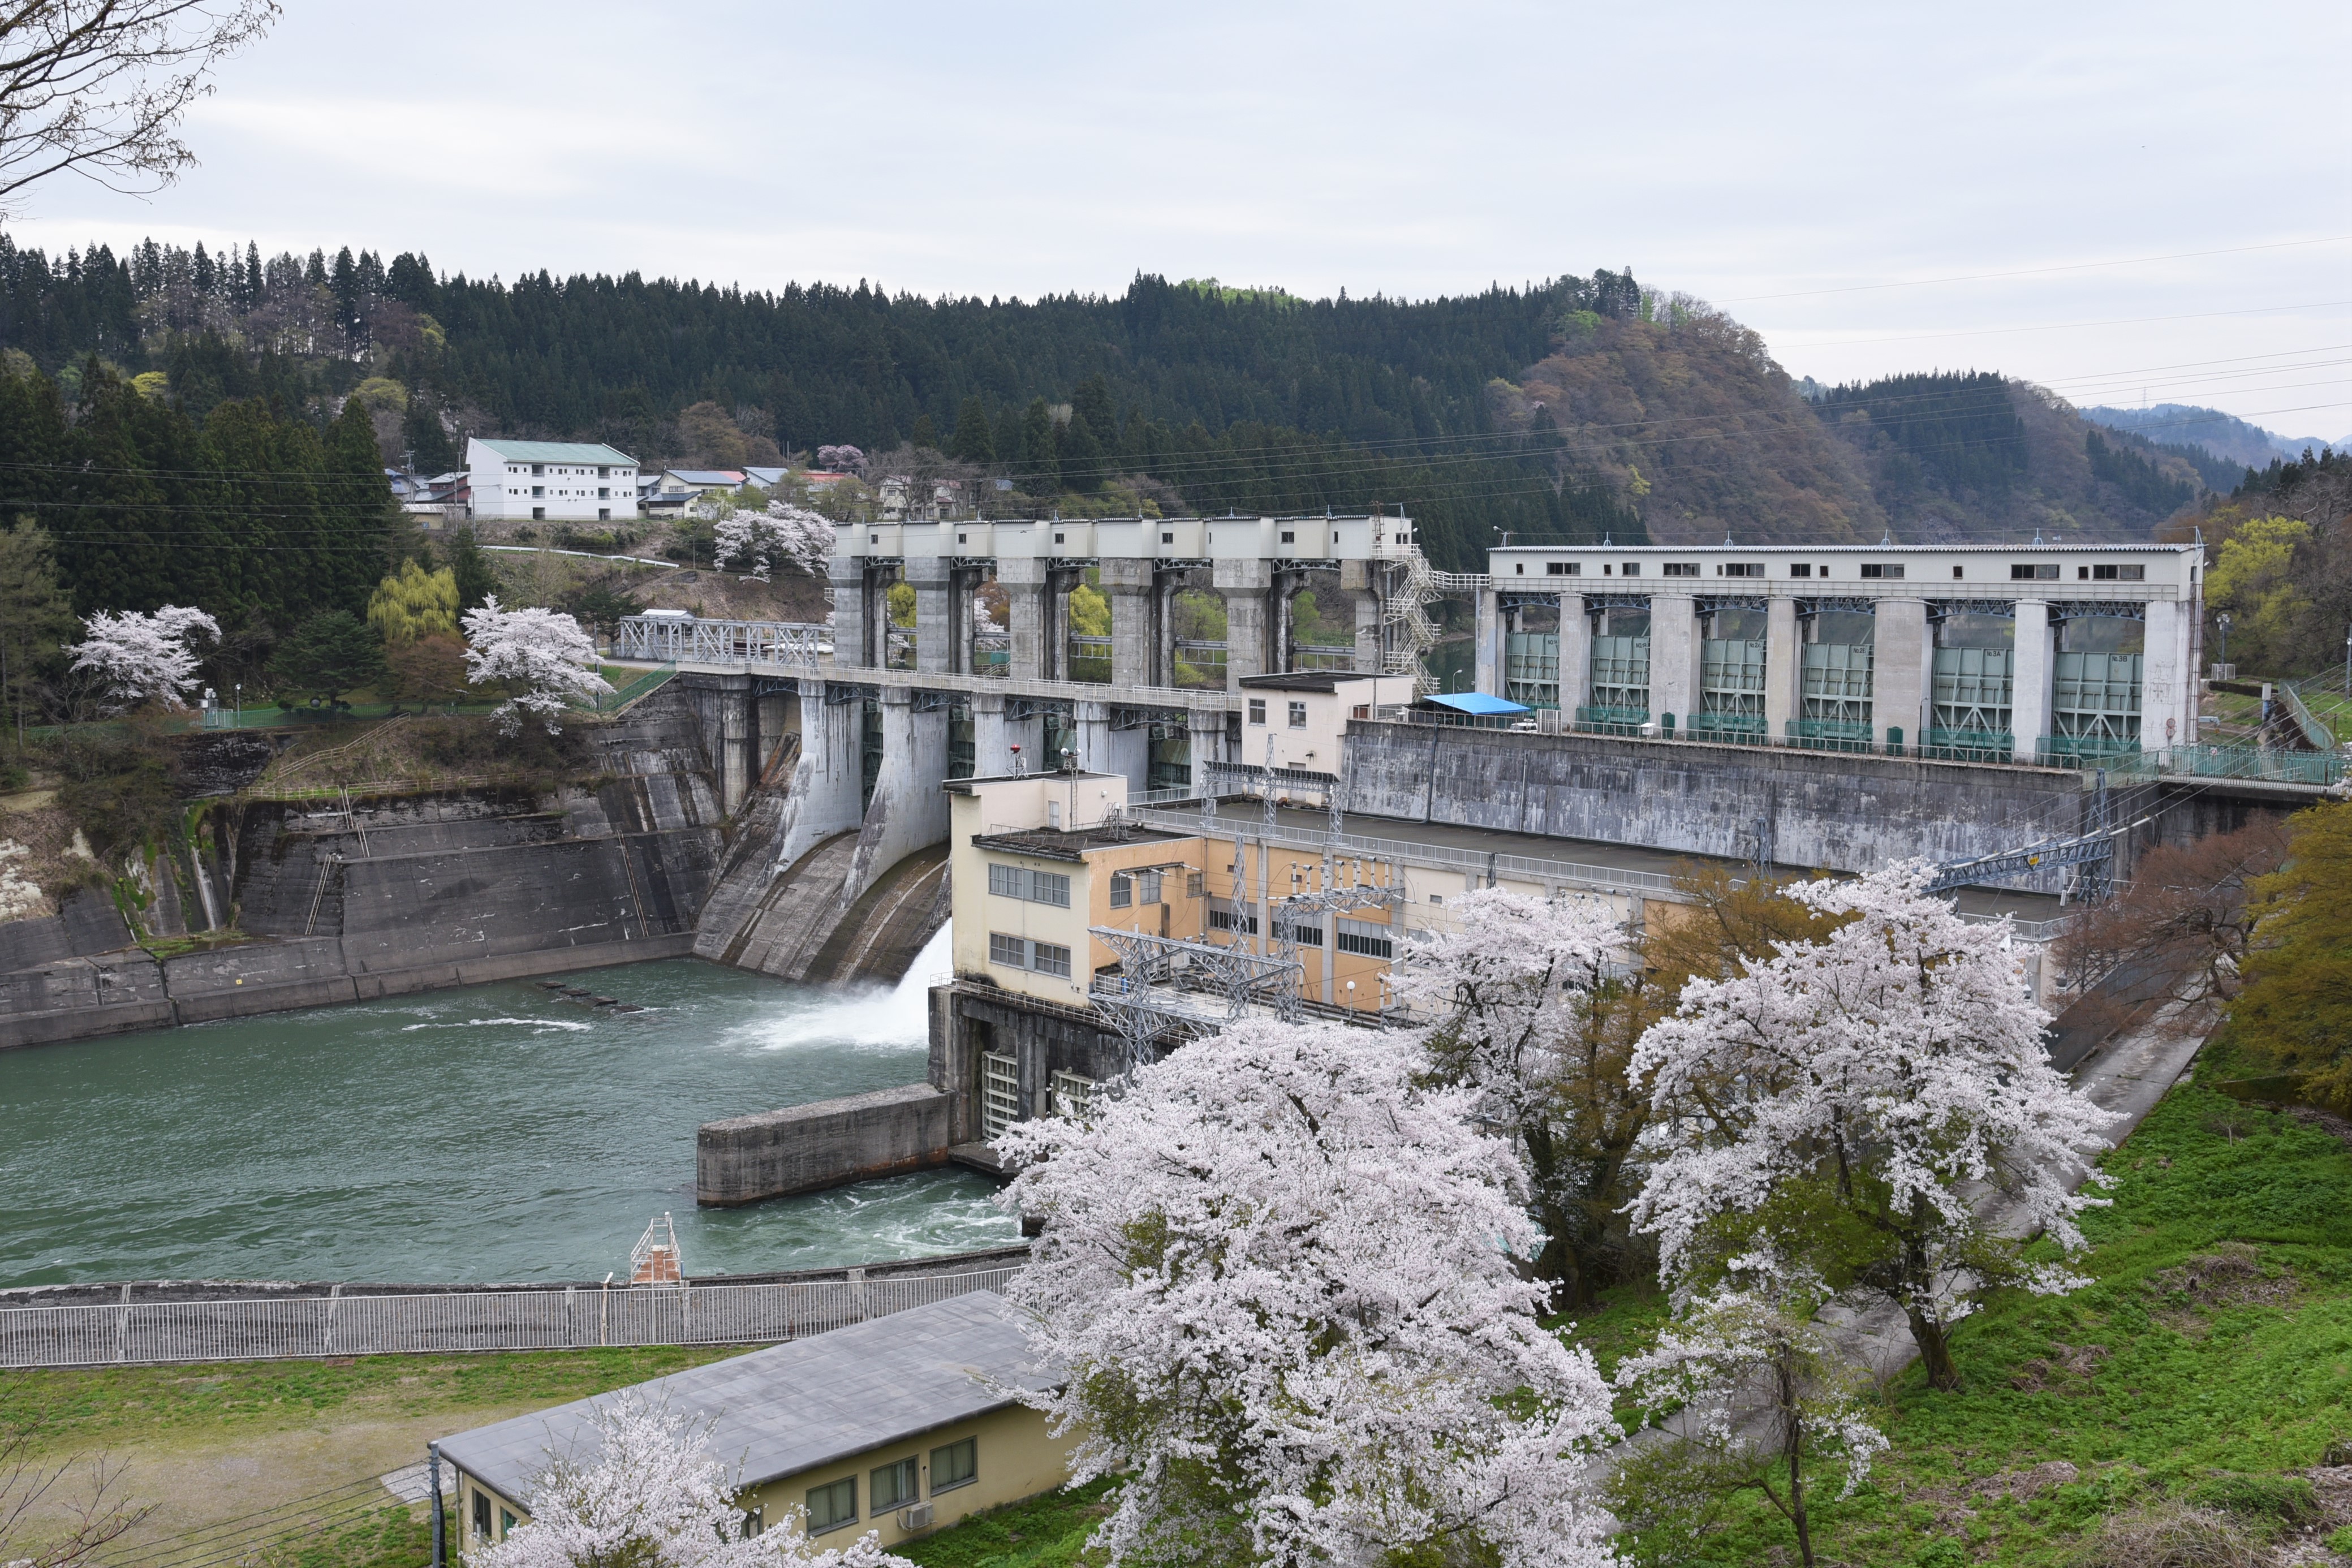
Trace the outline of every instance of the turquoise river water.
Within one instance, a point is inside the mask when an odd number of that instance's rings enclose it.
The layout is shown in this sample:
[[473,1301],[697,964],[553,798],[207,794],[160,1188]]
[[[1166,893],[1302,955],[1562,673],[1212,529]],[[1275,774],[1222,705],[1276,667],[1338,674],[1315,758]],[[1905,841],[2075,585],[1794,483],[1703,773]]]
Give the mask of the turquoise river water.
[[625,1277],[629,1250],[653,1215],[672,1214],[689,1275],[827,1267],[1011,1243],[1018,1226],[992,1205],[993,1184],[961,1170],[921,1173],[735,1209],[697,1210],[693,1192],[696,1126],[712,1119],[921,1080],[926,1069],[924,990],[948,962],[944,931],[898,987],[823,992],[688,959],[602,969],[565,978],[647,1010],[619,1015],[521,981],[0,1054],[0,1286],[169,1278],[464,1282]]

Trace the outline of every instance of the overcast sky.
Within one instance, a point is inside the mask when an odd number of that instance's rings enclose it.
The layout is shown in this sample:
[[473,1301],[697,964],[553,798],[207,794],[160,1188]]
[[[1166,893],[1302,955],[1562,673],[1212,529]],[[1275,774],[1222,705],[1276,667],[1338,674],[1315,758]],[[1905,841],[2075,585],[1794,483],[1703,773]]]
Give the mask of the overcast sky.
[[444,272],[636,271],[772,287],[806,279],[977,295],[1120,290],[1136,272],[1415,298],[1629,264],[1643,282],[1706,296],[1762,331],[1789,371],[1830,381],[1932,367],[1996,369],[2046,384],[2079,404],[2180,401],[2218,406],[2290,436],[2341,437],[2352,420],[2352,5],[2311,3],[1866,5],[812,5],[290,0],[273,35],[230,65],[188,129],[203,165],[149,202],[66,181],[35,192],[16,235],[55,249],[102,238],[425,251]]

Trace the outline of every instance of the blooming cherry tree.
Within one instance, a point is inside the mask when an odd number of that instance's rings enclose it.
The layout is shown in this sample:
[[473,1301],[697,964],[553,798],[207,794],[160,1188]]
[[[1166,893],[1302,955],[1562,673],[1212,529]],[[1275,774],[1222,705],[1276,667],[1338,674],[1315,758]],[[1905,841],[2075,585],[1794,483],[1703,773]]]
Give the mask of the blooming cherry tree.
[[608,694],[614,689],[596,672],[597,656],[593,644],[573,617],[541,607],[507,612],[493,595],[463,616],[469,683],[506,682],[521,688],[492,714],[505,734],[518,733],[526,711],[543,721],[550,734],[561,732],[557,719],[567,698]]
[[868,460],[862,449],[853,445],[823,445],[816,451],[816,460],[819,468],[828,470],[851,472],[862,476],[866,472]]
[[1654,1116],[1643,1147],[1651,1170],[1631,1213],[1635,1226],[1657,1237],[1662,1276],[1684,1300],[1714,1289],[1733,1257],[1776,1255],[1886,1299],[1904,1310],[1933,1384],[1958,1386],[1947,1335],[1986,1289],[2009,1284],[2054,1293],[2081,1283],[2056,1266],[2031,1266],[1979,1200],[1994,1189],[2070,1254],[2084,1246],[2076,1216],[2099,1199],[2075,1190],[2113,1118],[2070,1087],[2045,1058],[2043,1021],[2003,926],[1963,923],[1943,900],[1926,891],[1931,869],[1911,861],[1853,880],[1794,885],[1788,897],[1848,921],[1818,940],[1780,942],[1773,956],[1724,980],[1693,980],[1675,1014],[1644,1032],[1631,1067],[1651,1084]]
[[1004,1196],[1005,1206],[1045,1220],[1031,1264],[1007,1288],[1042,1361],[1066,1369],[1058,1389],[1024,1395],[1075,1441],[1074,1479],[1125,1476],[1118,1510],[1097,1534],[1115,1563],[1167,1555],[1280,1564],[1370,1565],[1439,1542],[1476,1542],[1508,1568],[1575,1568],[1611,1562],[1604,1519],[1578,1491],[1579,1458],[1615,1434],[1607,1390],[1588,1352],[1567,1348],[1535,1319],[1546,1288],[1519,1279],[1511,1260],[1539,1246],[1510,1148],[1469,1122],[1475,1093],[1423,1085],[1424,1058],[1407,1034],[1248,1020],[1139,1072],[1127,1093],[1090,1102],[1083,1123],[1055,1116],[1017,1123],[999,1146],[1023,1170]]
[[1536,1261],[1538,1275],[1561,1282],[1570,1305],[1591,1302],[1616,1205],[1618,1175],[1649,1113],[1649,1100],[1623,1070],[1635,1034],[1621,1004],[1629,986],[1613,963],[1629,941],[1607,904],[1575,896],[1549,901],[1495,888],[1472,891],[1447,909],[1458,927],[1409,951],[1395,981],[1442,1077],[1474,1091],[1478,1114],[1516,1132],[1538,1216],[1548,1237]]
[[152,700],[174,710],[186,708],[185,696],[197,683],[198,658],[188,644],[199,633],[216,641],[221,634],[217,623],[206,614],[190,607],[164,605],[149,616],[134,611],[96,613],[84,622],[88,640],[71,647],[73,671],[90,671],[120,708],[132,708]]
[[1807,1462],[1843,1461],[1846,1496],[1865,1481],[1874,1458],[1888,1447],[1863,1398],[1865,1373],[1829,1345],[1812,1317],[1824,1294],[1817,1279],[1779,1258],[1737,1259],[1722,1289],[1687,1303],[1648,1350],[1621,1361],[1614,1382],[1663,1430],[1625,1450],[1610,1483],[1609,1497],[1620,1518],[1639,1529],[1698,1532],[1732,1493],[1756,1490],[1790,1522],[1807,1568],[1814,1563],[1804,1470]]
[[835,545],[835,525],[820,514],[780,501],[772,501],[764,511],[734,510],[717,521],[715,563],[722,569],[736,565],[761,582],[769,581],[775,565],[788,563],[813,576],[821,572]]
[[625,1392],[597,1408],[590,1419],[593,1457],[572,1453],[554,1456],[526,1500],[531,1518],[498,1543],[467,1552],[470,1568],[914,1568],[907,1560],[883,1552],[873,1531],[845,1548],[816,1552],[806,1538],[800,1511],[759,1533],[734,1502],[738,1479],[706,1451],[709,1427]]

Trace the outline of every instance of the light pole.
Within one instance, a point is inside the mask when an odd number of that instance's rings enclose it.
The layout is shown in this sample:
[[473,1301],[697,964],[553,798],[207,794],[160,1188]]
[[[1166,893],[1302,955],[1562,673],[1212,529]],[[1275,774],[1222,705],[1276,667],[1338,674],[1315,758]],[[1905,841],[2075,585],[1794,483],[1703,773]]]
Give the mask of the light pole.
[[236,720],[235,726],[241,729],[241,720],[242,707],[241,693],[242,689],[241,681],[234,684]]
[[2347,636],[2346,645],[2346,671],[2347,698],[2352,698],[2352,629],[2347,629]]

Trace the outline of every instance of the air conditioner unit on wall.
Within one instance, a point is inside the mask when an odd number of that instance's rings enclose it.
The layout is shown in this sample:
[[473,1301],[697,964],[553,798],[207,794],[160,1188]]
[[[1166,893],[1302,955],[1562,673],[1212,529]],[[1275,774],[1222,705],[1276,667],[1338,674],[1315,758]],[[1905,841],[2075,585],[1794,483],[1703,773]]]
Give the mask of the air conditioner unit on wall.
[[931,1527],[934,1517],[934,1503],[924,1502],[900,1510],[898,1516],[898,1523],[902,1531],[926,1530]]

